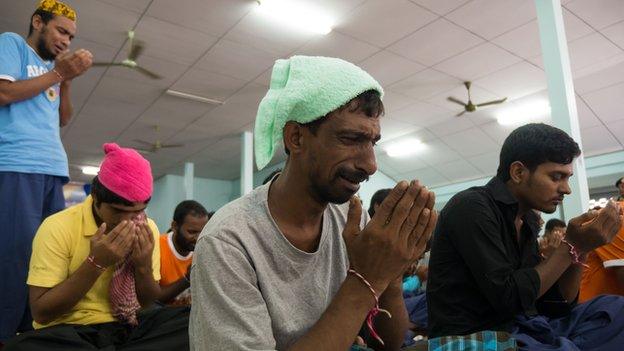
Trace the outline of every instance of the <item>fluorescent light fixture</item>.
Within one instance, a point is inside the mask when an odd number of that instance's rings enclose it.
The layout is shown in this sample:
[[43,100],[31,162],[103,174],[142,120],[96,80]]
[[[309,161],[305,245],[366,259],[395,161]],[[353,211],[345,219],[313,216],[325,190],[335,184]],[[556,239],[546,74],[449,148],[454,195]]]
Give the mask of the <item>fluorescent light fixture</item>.
[[333,23],[331,19],[316,9],[302,4],[298,1],[286,0],[258,0],[259,4],[258,11],[290,27],[299,29],[299,30],[312,33],[325,35],[331,32]]
[[83,167],[82,168],[82,173],[88,175],[98,175],[98,173],[100,169],[99,167],[87,166]]
[[516,125],[542,118],[550,114],[551,110],[549,102],[545,100],[538,100],[529,102],[504,110],[497,116],[497,120],[500,125]]
[[382,146],[385,151],[389,157],[398,158],[408,157],[409,156],[420,152],[426,149],[426,145],[419,140],[415,138],[406,138],[396,141],[390,142]]
[[225,103],[222,101],[212,99],[192,94],[182,92],[170,89],[166,90],[166,94],[173,96],[187,99],[199,102],[211,104],[216,105],[221,105]]

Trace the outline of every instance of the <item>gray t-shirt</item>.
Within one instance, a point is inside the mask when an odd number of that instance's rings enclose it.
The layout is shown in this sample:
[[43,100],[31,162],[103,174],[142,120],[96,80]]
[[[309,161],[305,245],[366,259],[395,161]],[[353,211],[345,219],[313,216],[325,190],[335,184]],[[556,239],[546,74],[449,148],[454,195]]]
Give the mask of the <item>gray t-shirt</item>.
[[[348,204],[338,205],[330,204],[324,212],[321,237],[317,252],[308,253],[295,248],[282,234],[269,212],[267,198],[269,188],[268,184],[258,188],[251,193],[226,205],[213,216],[200,235],[195,249],[191,283],[193,300],[189,329],[191,350],[283,350],[292,344],[314,325],[328,306],[344,280],[349,265],[346,248],[342,235],[347,216]],[[363,213],[361,226],[367,221],[367,216]]]

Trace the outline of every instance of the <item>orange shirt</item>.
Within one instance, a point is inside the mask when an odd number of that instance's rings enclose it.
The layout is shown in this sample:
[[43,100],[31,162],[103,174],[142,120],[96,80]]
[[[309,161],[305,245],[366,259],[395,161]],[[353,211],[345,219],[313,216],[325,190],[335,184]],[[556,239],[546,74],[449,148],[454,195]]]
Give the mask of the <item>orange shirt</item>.
[[588,254],[587,263],[588,267],[584,268],[581,281],[579,302],[584,302],[602,294],[624,295],[624,288],[617,281],[613,267],[617,267],[624,266],[624,227],[622,227],[611,243],[594,250]]
[[175,249],[173,242],[173,232],[160,235],[161,278],[160,283],[161,286],[165,286],[173,283],[182,278],[187,272],[188,268],[192,262],[192,252],[185,257],[180,255]]

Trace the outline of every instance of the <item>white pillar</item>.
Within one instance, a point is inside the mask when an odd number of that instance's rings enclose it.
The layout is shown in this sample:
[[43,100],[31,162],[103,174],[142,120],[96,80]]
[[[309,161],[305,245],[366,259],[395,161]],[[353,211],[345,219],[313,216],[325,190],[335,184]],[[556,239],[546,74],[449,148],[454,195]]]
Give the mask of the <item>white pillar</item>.
[[184,182],[185,200],[192,200],[194,197],[194,191],[193,187],[194,179],[194,163],[190,162],[186,162],[184,165]]
[[253,136],[252,132],[246,131],[241,134],[241,174],[240,189],[241,197],[251,192],[253,188]]
[[[560,0],[535,0],[540,36],[543,60],[544,64],[554,125],[569,134],[579,145],[582,151],[581,137],[568,50],[563,20]],[[574,162],[574,175],[569,182],[573,194],[566,196],[563,205],[563,215],[566,221],[588,210],[589,202],[589,194],[584,159],[582,155]]]

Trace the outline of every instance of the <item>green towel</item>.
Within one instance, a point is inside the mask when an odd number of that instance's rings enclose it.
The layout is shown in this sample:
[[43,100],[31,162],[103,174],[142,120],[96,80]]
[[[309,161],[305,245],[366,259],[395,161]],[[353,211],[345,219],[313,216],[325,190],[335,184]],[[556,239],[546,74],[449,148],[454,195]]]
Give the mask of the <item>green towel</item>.
[[283,128],[288,121],[295,121],[302,124],[316,120],[341,107],[360,94],[368,90],[377,90],[383,97],[383,90],[380,84],[365,71],[353,64],[337,58],[301,56],[294,56],[288,59],[277,60],[274,65],[269,89],[259,106],[256,118],[254,135],[256,163],[259,170],[265,167],[274,155],[276,145],[282,138]]

